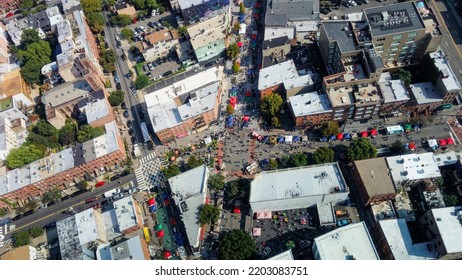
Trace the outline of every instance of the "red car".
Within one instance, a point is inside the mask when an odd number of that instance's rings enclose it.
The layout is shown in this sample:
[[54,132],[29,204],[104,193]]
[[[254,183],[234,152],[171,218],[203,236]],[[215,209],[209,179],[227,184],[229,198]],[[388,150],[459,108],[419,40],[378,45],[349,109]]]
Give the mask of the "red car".
[[96,201],[99,199],[97,197],[94,197],[86,199],[86,203],[91,203]]
[[97,188],[101,187],[105,185],[105,182],[101,181],[99,182],[94,186]]
[[6,18],[12,17],[14,14],[13,12],[9,12],[6,16]]

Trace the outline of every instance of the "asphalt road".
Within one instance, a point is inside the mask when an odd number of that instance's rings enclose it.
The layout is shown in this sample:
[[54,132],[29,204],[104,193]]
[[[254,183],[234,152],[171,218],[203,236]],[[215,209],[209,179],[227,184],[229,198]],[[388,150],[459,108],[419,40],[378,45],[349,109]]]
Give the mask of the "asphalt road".
[[[86,199],[93,197],[98,197],[106,192],[128,183],[131,181],[136,185],[136,181],[135,174],[130,174],[130,175],[122,177],[116,181],[112,182],[108,182],[103,186],[93,190],[93,191],[83,193],[77,196],[68,199],[64,201],[57,202],[56,204],[36,212],[33,214],[8,224],[9,231],[4,235],[4,241],[7,242],[15,231],[26,230],[33,227],[42,227],[52,222],[61,220],[72,215],[66,212],[71,206],[77,213],[91,207],[96,203],[88,204],[85,203]],[[0,255],[4,249],[6,247],[0,247]]]

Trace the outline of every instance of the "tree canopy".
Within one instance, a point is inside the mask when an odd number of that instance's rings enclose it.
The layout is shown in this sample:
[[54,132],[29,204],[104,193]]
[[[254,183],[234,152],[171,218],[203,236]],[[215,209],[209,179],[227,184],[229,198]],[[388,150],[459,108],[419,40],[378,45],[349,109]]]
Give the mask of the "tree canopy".
[[412,78],[412,74],[408,71],[405,70],[401,68],[398,68],[392,75],[393,79],[401,79],[406,86],[408,86],[411,84]]
[[85,125],[81,126],[77,134],[77,141],[80,143],[82,143],[90,140],[105,134],[105,132],[104,128],[100,127],[98,127],[94,128],[89,125]]
[[135,82],[135,88],[139,90],[140,89],[142,89],[149,85],[150,81],[148,76],[144,74],[142,74],[138,76]]
[[308,165],[308,158],[306,154],[304,153],[293,153],[295,154],[291,154],[289,158],[289,162],[290,166],[295,167],[305,166]]
[[256,251],[256,247],[255,242],[250,235],[243,231],[238,229],[233,230],[225,233],[223,240],[220,243],[219,251],[220,259],[225,260],[242,260],[247,259],[253,255]]
[[219,174],[213,174],[208,178],[208,182],[207,183],[209,188],[213,190],[219,191],[223,189],[225,185],[225,179],[226,179],[223,175]]
[[228,46],[227,53],[227,57],[232,60],[233,59],[235,59],[239,53],[240,50],[237,44],[238,43],[232,43]]
[[7,157],[5,161],[6,165],[9,169],[15,169],[23,166],[27,164],[35,161],[43,157],[43,153],[41,150],[36,148],[34,144],[26,145],[22,144],[19,148],[11,150]]
[[178,34],[183,37],[187,37],[188,36],[188,32],[187,27],[183,26],[180,26],[177,31],[178,31]]
[[338,122],[334,121],[327,121],[329,122],[324,122],[321,127],[323,136],[328,136],[335,135],[339,133],[339,126]]
[[102,4],[101,0],[82,0],[80,1],[83,12],[86,14],[94,12],[101,12],[102,10]]
[[234,74],[237,74],[240,70],[240,65],[236,60],[233,64],[232,69]]
[[276,115],[279,111],[283,103],[283,100],[281,96],[277,93],[272,93],[263,97],[261,100],[261,106],[260,104],[262,114],[266,115],[269,119],[270,118]]
[[85,15],[87,21],[90,28],[93,33],[99,33],[104,30],[104,18],[102,14],[98,12],[91,12]]
[[194,157],[196,156],[190,156],[187,162],[188,165],[190,169],[200,166],[203,164],[203,161],[199,158]]
[[29,233],[32,238],[36,238],[44,234],[44,232],[43,228],[39,227],[33,227],[29,229]]
[[129,41],[133,37],[134,33],[132,29],[125,27],[121,29],[120,33],[122,37],[128,39]]
[[354,161],[359,160],[374,158],[377,156],[377,150],[373,144],[371,143],[369,139],[365,138],[360,138],[362,139],[354,139],[354,140],[350,142],[349,146],[347,149],[347,156],[350,161]]
[[404,145],[400,140],[396,140],[390,147],[391,151],[395,154],[400,154],[398,155],[404,154],[406,150],[405,149]]
[[60,189],[58,187],[54,187],[43,194],[42,199],[42,203],[48,203],[52,201],[57,201],[62,197],[62,193]]
[[219,217],[220,211],[218,207],[213,205],[206,204],[199,206],[199,221],[198,221],[200,225],[211,224],[215,224],[217,221]]
[[30,243],[30,235],[29,231],[25,230],[23,230],[25,231],[15,232],[12,237],[13,239],[13,247],[16,248],[26,245],[29,245]]
[[100,63],[103,68],[104,71],[108,73],[112,72],[116,69],[115,67],[115,63],[117,59],[115,51],[111,49],[103,49],[101,52],[100,59]]
[[65,146],[74,143],[76,139],[77,133],[77,127],[71,120],[70,122],[66,122],[66,123],[59,131],[59,143],[63,146]]
[[278,163],[277,159],[273,158],[270,158],[269,161],[269,169],[274,170],[278,169]]
[[239,12],[242,14],[246,13],[245,12],[245,7],[243,2],[240,2],[239,7]]
[[313,162],[316,164],[326,163],[333,162],[334,160],[334,150],[330,149],[332,148],[324,147],[318,147],[313,154]]
[[162,170],[165,178],[168,179],[175,176],[180,174],[182,172],[177,164],[172,164],[167,167],[166,167]]
[[116,91],[111,92],[109,97],[108,99],[111,106],[116,107],[114,106],[118,106],[124,101],[125,93],[125,92],[120,90],[116,90]]
[[41,68],[46,64],[50,63],[52,61],[50,59],[52,51],[48,42],[40,39],[38,35],[37,31],[29,31],[25,30],[26,33],[21,38],[22,43],[20,49],[16,53],[17,56],[21,64],[21,68],[20,72],[24,80],[30,85],[40,82]]
[[36,43],[37,43],[41,41],[41,39],[36,29],[25,29],[21,35],[20,45],[24,50],[29,44]]

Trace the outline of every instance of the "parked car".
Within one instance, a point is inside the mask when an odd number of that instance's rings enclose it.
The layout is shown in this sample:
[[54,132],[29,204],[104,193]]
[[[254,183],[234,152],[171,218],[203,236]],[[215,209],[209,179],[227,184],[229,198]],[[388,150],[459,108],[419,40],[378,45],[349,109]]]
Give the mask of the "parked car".
[[121,82],[120,81],[120,80],[118,76],[115,76],[114,79],[114,81],[116,84]]
[[337,210],[336,209],[335,214],[337,217],[348,216],[348,214],[349,214],[347,210]]
[[96,182],[95,188],[97,188],[101,187],[105,185],[105,182],[101,181],[97,183]]
[[164,73],[163,76],[164,77],[166,77],[171,75],[174,73],[172,71],[168,71]]
[[152,28],[155,28],[156,26],[154,22],[148,22],[148,24],[147,25]]
[[135,87],[131,87],[130,89],[132,93],[132,94],[136,94],[136,92],[137,92]]
[[337,227],[340,227],[345,226],[351,223],[353,221],[350,219],[341,219],[343,220],[338,220],[337,223]]
[[115,175],[109,179],[112,181],[114,181],[120,178],[121,176],[118,174]]
[[130,117],[129,116],[129,114],[128,110],[126,110],[123,112],[123,116],[126,118]]
[[122,109],[126,109],[126,105],[125,101],[121,103],[121,107]]
[[99,199],[96,197],[92,197],[85,200],[87,201],[85,201],[87,204],[90,203],[97,201]]

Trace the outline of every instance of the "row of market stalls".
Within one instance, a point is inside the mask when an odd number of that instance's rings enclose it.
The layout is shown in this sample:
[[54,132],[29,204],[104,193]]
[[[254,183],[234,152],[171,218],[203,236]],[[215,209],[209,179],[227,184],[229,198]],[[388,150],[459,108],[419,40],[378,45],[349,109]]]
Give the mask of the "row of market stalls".
[[363,131],[359,133],[339,133],[335,135],[330,136],[330,137],[325,136],[320,139],[320,142],[334,141],[339,140],[339,141],[348,140],[359,137],[364,138],[370,137],[375,138],[378,134],[377,130],[376,129],[372,129],[368,131]]
[[427,142],[430,149],[434,151],[441,147],[445,147],[449,145],[453,145],[455,144],[453,138],[449,137],[450,138],[445,138],[437,140],[435,139],[429,139]]
[[263,136],[258,133],[255,131],[253,131],[251,136],[261,142],[264,143],[273,145],[278,144],[284,144],[303,143],[307,143],[308,141],[308,137],[306,136],[295,136],[291,135],[279,136]]

